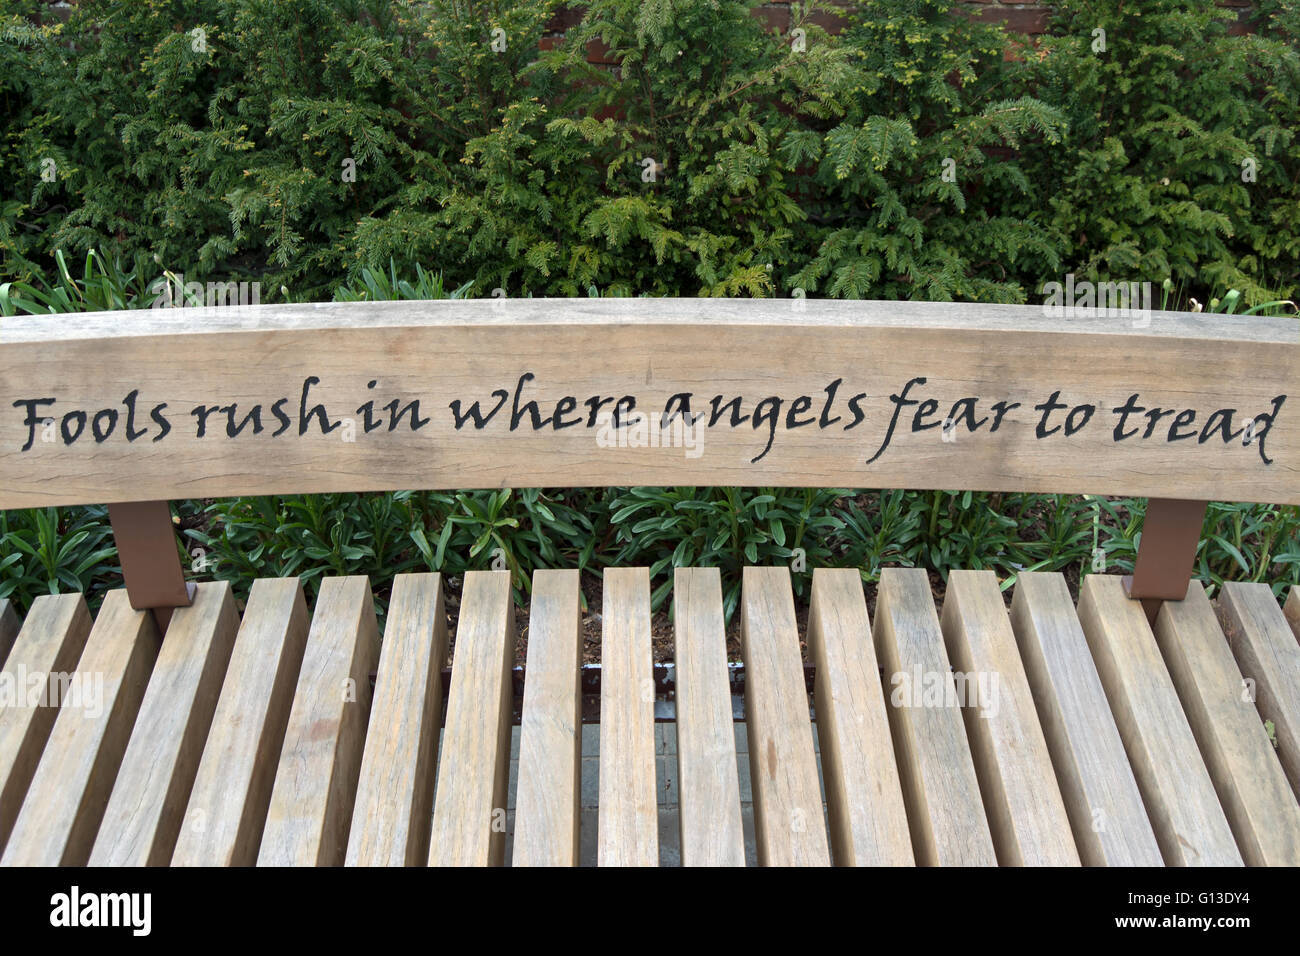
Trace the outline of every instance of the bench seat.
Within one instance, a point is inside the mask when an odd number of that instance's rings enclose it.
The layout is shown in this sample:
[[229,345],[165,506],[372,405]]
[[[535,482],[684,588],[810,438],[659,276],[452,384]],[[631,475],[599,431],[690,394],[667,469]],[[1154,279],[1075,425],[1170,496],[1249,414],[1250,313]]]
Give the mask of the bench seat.
[[[675,659],[668,707],[651,658],[650,574],[643,567],[606,570],[602,597],[596,861],[603,865],[656,865],[661,858],[655,722],[670,713],[675,724],[678,845],[683,865],[744,865],[747,811],[752,814],[752,856],[765,865],[1183,865],[1300,864],[1300,594],[1293,588],[1283,609],[1264,584],[1226,584],[1212,602],[1195,580],[1184,601],[1163,603],[1153,627],[1114,575],[1086,576],[1076,605],[1060,573],[1023,573],[1007,597],[990,571],[954,571],[938,608],[924,570],[885,569],[870,614],[857,570],[815,570],[807,623],[801,634],[786,568],[745,568],[740,609],[744,668],[728,667],[719,572],[678,568],[673,585]],[[464,577],[452,648],[441,576],[415,573],[396,577],[381,641],[367,578],[325,578],[312,610],[297,579],[257,580],[241,617],[229,584],[203,582],[160,637],[153,614],[131,609],[125,590],[110,591],[93,621],[80,594],[38,597],[23,622],[0,600],[0,843],[3,865],[576,865],[582,842],[582,619],[577,571],[547,570],[533,576],[517,753],[513,754],[515,625],[508,573],[471,571]],[[742,669],[745,752],[738,752],[733,695]],[[746,770],[753,809],[741,805]]]

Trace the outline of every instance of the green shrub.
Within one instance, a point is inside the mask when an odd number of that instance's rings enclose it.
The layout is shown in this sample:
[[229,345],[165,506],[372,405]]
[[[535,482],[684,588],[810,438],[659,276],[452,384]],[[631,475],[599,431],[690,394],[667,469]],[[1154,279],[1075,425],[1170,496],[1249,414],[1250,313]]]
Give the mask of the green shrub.
[[789,284],[843,298],[861,298],[1025,302],[1026,293],[1017,276],[1050,274],[1060,266],[1059,238],[1035,218],[1012,209],[1041,203],[1046,186],[1011,150],[1031,141],[1058,148],[1066,125],[1057,109],[1015,91],[1016,73],[1003,61],[1008,39],[1000,28],[973,22],[945,0],[868,0],[857,5],[843,41],[853,56],[855,85],[842,120],[821,138],[805,137],[794,146],[801,158],[818,164],[809,218],[817,225],[803,243],[812,257]]
[[[146,253],[173,271],[230,279],[257,278],[269,289],[289,288],[298,299],[326,298],[338,278],[363,264],[355,233],[359,223],[411,198],[432,202],[452,189],[466,141],[492,123],[493,110],[466,98],[467,89],[483,90],[485,77],[518,66],[523,52],[493,60],[465,51],[456,63],[450,47],[434,50],[452,4],[262,0],[132,3],[88,0],[75,8],[67,24],[46,29],[29,45],[2,45],[26,106],[6,132],[21,175],[5,187],[45,218],[41,247],[7,243],[3,272],[18,275],[31,252],[100,247],[110,256]],[[39,162],[47,157],[55,161],[56,181],[42,181]],[[483,129],[466,129],[461,121],[472,111]],[[388,257],[369,249],[371,267]],[[428,246],[412,250],[427,261]]]
[[[1300,14],[1291,0],[1264,0],[1258,6],[1258,34],[1235,36],[1226,31],[1238,11],[1198,0],[1060,0],[1052,33],[1029,59],[1027,74],[1034,93],[1062,110],[1071,128],[1065,144],[1025,143],[1022,157],[1038,182],[1049,184],[1047,220],[1063,239],[1061,254],[1067,270],[1089,278],[1175,280],[1183,303],[1194,294],[1200,302],[1237,287],[1251,306],[1272,299],[1294,299],[1300,284],[1300,146],[1300,55],[1296,44]],[[1255,181],[1242,181],[1252,164]]]
[[[326,297],[340,277],[353,281],[392,262],[405,273],[428,261],[486,293],[581,295],[594,285],[608,294],[770,295],[800,286],[841,296],[880,295],[1020,299],[1024,293],[1003,281],[999,258],[1055,264],[1038,227],[983,210],[1003,190],[1027,190],[1027,177],[1010,157],[986,161],[977,152],[985,146],[1013,147],[1025,135],[1058,135],[1051,110],[1028,98],[1004,102],[984,75],[1000,60],[999,31],[971,26],[932,0],[908,3],[917,25],[886,55],[870,13],[847,40],[828,36],[808,18],[812,5],[793,9],[801,43],[766,32],[748,0],[595,0],[558,49],[538,53],[538,40],[556,5],[548,2],[400,3],[287,0],[143,4],[88,0],[62,25],[2,48],[22,107],[8,121],[6,142],[20,174],[7,184],[7,234],[0,231],[0,272],[28,279],[57,247],[132,260],[144,256],[177,274],[259,279],[265,289],[303,301]],[[937,161],[950,153],[961,163],[961,187],[940,181]],[[586,62],[587,46],[599,42],[619,66],[611,71]],[[959,95],[943,78],[950,67],[963,77]],[[39,176],[45,157],[56,164],[54,182]],[[14,223],[19,216],[40,222],[32,236]]]
[[[32,0],[0,0],[0,152],[7,174],[0,188],[0,275],[24,281],[51,270],[56,249],[222,281],[258,279],[271,300],[315,301],[393,265],[404,275],[427,263],[476,294],[584,295],[594,286],[611,295],[816,295],[1022,302],[1062,275],[1175,282],[1177,303],[1205,302],[1237,287],[1249,305],[1298,295],[1300,180],[1300,13],[1293,0],[1260,0],[1255,35],[1228,34],[1231,12],[1196,0],[1061,0],[1052,34],[1032,46],[954,11],[946,0],[867,0],[851,10],[845,33],[830,37],[810,19],[815,4],[792,4],[792,34],[774,35],[751,12],[757,0],[594,0],[557,49],[538,50],[556,1],[204,0],[150,3],[85,0],[65,25],[31,28]],[[586,61],[597,44],[613,67]],[[1241,181],[1245,159],[1255,162],[1255,182]],[[1094,29],[1106,30],[1106,50],[1094,51]]]

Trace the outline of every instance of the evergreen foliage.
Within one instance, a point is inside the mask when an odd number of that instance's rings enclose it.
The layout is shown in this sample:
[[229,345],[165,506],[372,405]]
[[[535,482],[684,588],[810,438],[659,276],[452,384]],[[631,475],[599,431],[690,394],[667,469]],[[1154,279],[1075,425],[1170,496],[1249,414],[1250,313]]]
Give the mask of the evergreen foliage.
[[[866,0],[851,10],[845,32],[828,36],[813,4],[793,4],[791,30],[778,35],[752,14],[753,0],[593,0],[554,49],[540,43],[557,0],[84,0],[64,25],[32,26],[36,0],[0,0],[0,160],[0,277],[25,280],[54,271],[54,251],[139,262],[203,279],[260,279],[269,301],[321,299],[370,270],[429,268],[477,294],[542,295],[787,295],[1025,302],[1068,270],[1095,279],[1176,283],[1176,305],[1240,289],[1247,304],[1296,297],[1300,200],[1300,10],[1294,0],[1260,0],[1255,35],[1229,34],[1231,12],[1200,0],[1061,0],[1052,33],[1031,43],[954,11],[946,0]],[[1257,179],[1242,181],[1247,158]]]

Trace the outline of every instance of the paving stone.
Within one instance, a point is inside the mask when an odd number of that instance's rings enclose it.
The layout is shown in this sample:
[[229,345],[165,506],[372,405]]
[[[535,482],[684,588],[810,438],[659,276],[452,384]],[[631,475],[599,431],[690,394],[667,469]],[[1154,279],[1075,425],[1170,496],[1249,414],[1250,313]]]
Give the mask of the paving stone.
[[598,810],[594,809],[582,809],[580,816],[580,847],[579,858],[581,866],[595,866],[597,861]]

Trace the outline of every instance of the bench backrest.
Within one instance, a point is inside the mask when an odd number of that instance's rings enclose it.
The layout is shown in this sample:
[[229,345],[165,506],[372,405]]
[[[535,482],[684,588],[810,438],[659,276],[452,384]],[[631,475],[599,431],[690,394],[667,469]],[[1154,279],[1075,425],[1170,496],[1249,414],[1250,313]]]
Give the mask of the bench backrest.
[[1012,490],[1300,503],[1300,327],[1294,319],[1157,312],[1130,315],[1046,314],[1042,307],[882,302],[667,299],[523,299],[198,308],[11,318],[0,323],[0,508],[277,493],[542,486],[705,485]]

